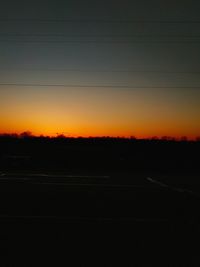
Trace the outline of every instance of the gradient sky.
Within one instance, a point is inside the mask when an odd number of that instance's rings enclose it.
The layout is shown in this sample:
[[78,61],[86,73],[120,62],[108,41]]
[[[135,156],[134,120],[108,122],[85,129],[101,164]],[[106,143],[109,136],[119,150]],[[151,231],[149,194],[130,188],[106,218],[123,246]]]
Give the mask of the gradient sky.
[[200,135],[200,34],[199,12],[200,4],[196,1],[127,1],[60,1],[8,1],[1,6],[0,17],[0,132],[21,132],[27,130],[31,131],[35,134],[43,134],[54,135],[58,133],[64,133],[71,136],[87,136],[96,135],[127,136],[134,135],[140,137],[171,135],[176,137],[186,135],[193,138]]

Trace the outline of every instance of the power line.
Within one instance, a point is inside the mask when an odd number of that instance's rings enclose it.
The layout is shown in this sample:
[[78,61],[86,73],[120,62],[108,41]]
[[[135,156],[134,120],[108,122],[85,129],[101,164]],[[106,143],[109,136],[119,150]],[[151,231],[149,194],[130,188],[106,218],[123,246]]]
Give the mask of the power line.
[[78,34],[58,33],[0,33],[0,36],[7,37],[71,37],[69,38],[74,37],[80,38],[85,37],[117,37],[136,38],[134,37],[148,38],[152,37],[152,38],[156,37],[160,37],[164,38],[166,37],[181,38],[179,37],[186,38],[200,38],[200,34],[148,34],[150,33],[142,34]]
[[102,69],[98,70],[90,69],[83,70],[85,69],[65,69],[57,68],[59,69],[51,68],[53,69],[45,68],[36,68],[38,69],[30,68],[20,68],[17,66],[16,65],[16,69],[10,68],[0,68],[0,71],[18,71],[16,72],[23,71],[31,71],[35,72],[39,71],[50,72],[71,72],[92,73],[152,73],[171,74],[200,74],[200,71],[181,71],[155,70],[107,70]]
[[56,87],[77,88],[117,88],[138,89],[143,89],[147,88],[152,89],[159,89],[163,88],[168,89],[172,88],[183,89],[200,89],[200,85],[198,86],[143,86],[125,85],[94,85],[90,85],[70,84],[48,84],[30,83],[0,83],[0,86],[8,86],[27,87]]
[[12,39],[0,39],[0,42],[10,43],[8,42],[15,43],[44,43],[55,44],[55,43],[59,44],[65,43],[69,43],[74,44],[72,43],[83,44],[94,44],[92,43],[99,44],[133,44],[133,43],[137,44],[144,43],[148,43],[169,44],[177,43],[186,44],[191,44],[200,43],[200,40],[156,40],[32,40]]
[[186,35],[177,34],[179,35],[165,34],[97,34],[99,35],[93,34],[69,34],[65,33],[55,34],[34,34],[12,33],[5,34],[0,34],[0,40],[5,42],[9,41],[22,42],[90,42],[113,42],[150,42],[200,42],[200,35]]
[[78,34],[56,33],[0,33],[0,42],[9,42],[32,43],[151,43],[200,43],[200,35],[196,34],[197,35],[179,34],[138,34]]
[[135,24],[139,23],[150,24],[148,23],[157,24],[199,24],[200,22],[200,20],[194,20],[190,19],[182,20],[152,20],[134,19],[136,20],[130,19],[115,19],[117,20],[109,19],[78,19],[54,18],[46,19],[36,18],[2,18],[1,17],[0,22],[20,22],[18,23],[25,22],[32,22],[37,23],[35,22],[44,23],[62,23],[66,22],[75,23],[92,23],[90,22],[99,23],[131,23]]

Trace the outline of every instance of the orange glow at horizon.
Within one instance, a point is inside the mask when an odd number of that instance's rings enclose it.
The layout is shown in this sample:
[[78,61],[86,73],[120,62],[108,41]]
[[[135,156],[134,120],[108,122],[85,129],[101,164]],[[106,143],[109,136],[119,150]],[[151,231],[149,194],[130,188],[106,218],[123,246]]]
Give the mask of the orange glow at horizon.
[[165,136],[172,136],[177,138],[182,136],[186,136],[191,139],[200,135],[200,126],[198,122],[200,116],[199,99],[200,95],[198,91],[194,92],[194,97],[184,92],[185,96],[182,97],[183,92],[179,95],[173,92],[157,91],[125,90],[109,89],[105,90],[99,89],[72,89],[67,91],[62,89],[37,90],[32,90],[5,88],[1,93],[0,105],[1,107],[1,116],[0,133],[20,133],[24,131],[30,131],[35,135],[45,135],[54,136],[58,133],[73,137],[80,136],[86,137],[91,136],[122,136],[126,137],[135,136],[139,138],[156,136],[160,137]]

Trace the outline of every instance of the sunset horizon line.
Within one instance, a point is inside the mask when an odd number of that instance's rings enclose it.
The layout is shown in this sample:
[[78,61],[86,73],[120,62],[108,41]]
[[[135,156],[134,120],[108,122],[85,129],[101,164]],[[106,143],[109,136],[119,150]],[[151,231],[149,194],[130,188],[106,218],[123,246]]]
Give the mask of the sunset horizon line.
[[200,141],[200,136],[196,135],[198,136],[193,137],[186,135],[175,136],[171,135],[158,135],[146,136],[126,135],[75,135],[63,133],[49,134],[37,134],[33,133],[30,131],[23,131],[21,132],[0,132],[0,137],[5,137],[5,136],[9,137],[24,138],[47,138],[54,139],[52,138],[75,139],[80,139],[78,138],[86,139],[90,139],[95,138],[99,139],[104,138],[117,139],[146,140],[158,140],[179,141]]

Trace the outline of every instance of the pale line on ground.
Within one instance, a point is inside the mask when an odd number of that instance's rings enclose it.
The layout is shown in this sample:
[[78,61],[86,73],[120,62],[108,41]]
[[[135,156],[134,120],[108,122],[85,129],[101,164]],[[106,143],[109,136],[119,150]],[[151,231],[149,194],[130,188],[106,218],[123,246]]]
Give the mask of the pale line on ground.
[[93,186],[98,187],[96,186],[101,187],[108,187],[125,188],[145,188],[148,186],[140,185],[128,185],[124,184],[126,185],[120,184],[103,184],[87,183],[67,183],[51,182],[40,182],[34,181],[32,182],[37,184],[37,183],[45,185],[57,185],[74,186],[88,186],[92,187]]
[[145,178],[152,183],[159,185],[162,187],[168,188],[175,191],[183,193],[188,193],[194,195],[198,197],[200,197],[200,195],[199,194],[194,192],[191,190],[181,188],[177,187],[170,186],[166,184],[156,180],[149,177]]
[[64,178],[103,178],[108,179],[111,177],[107,175],[101,175],[103,176],[99,175],[63,175],[57,174],[59,175],[55,174],[45,174],[41,173],[31,174],[21,173],[23,174],[17,173],[3,173],[1,174],[0,172],[0,176],[10,176],[8,177],[15,176],[21,176],[38,177],[47,177]]

